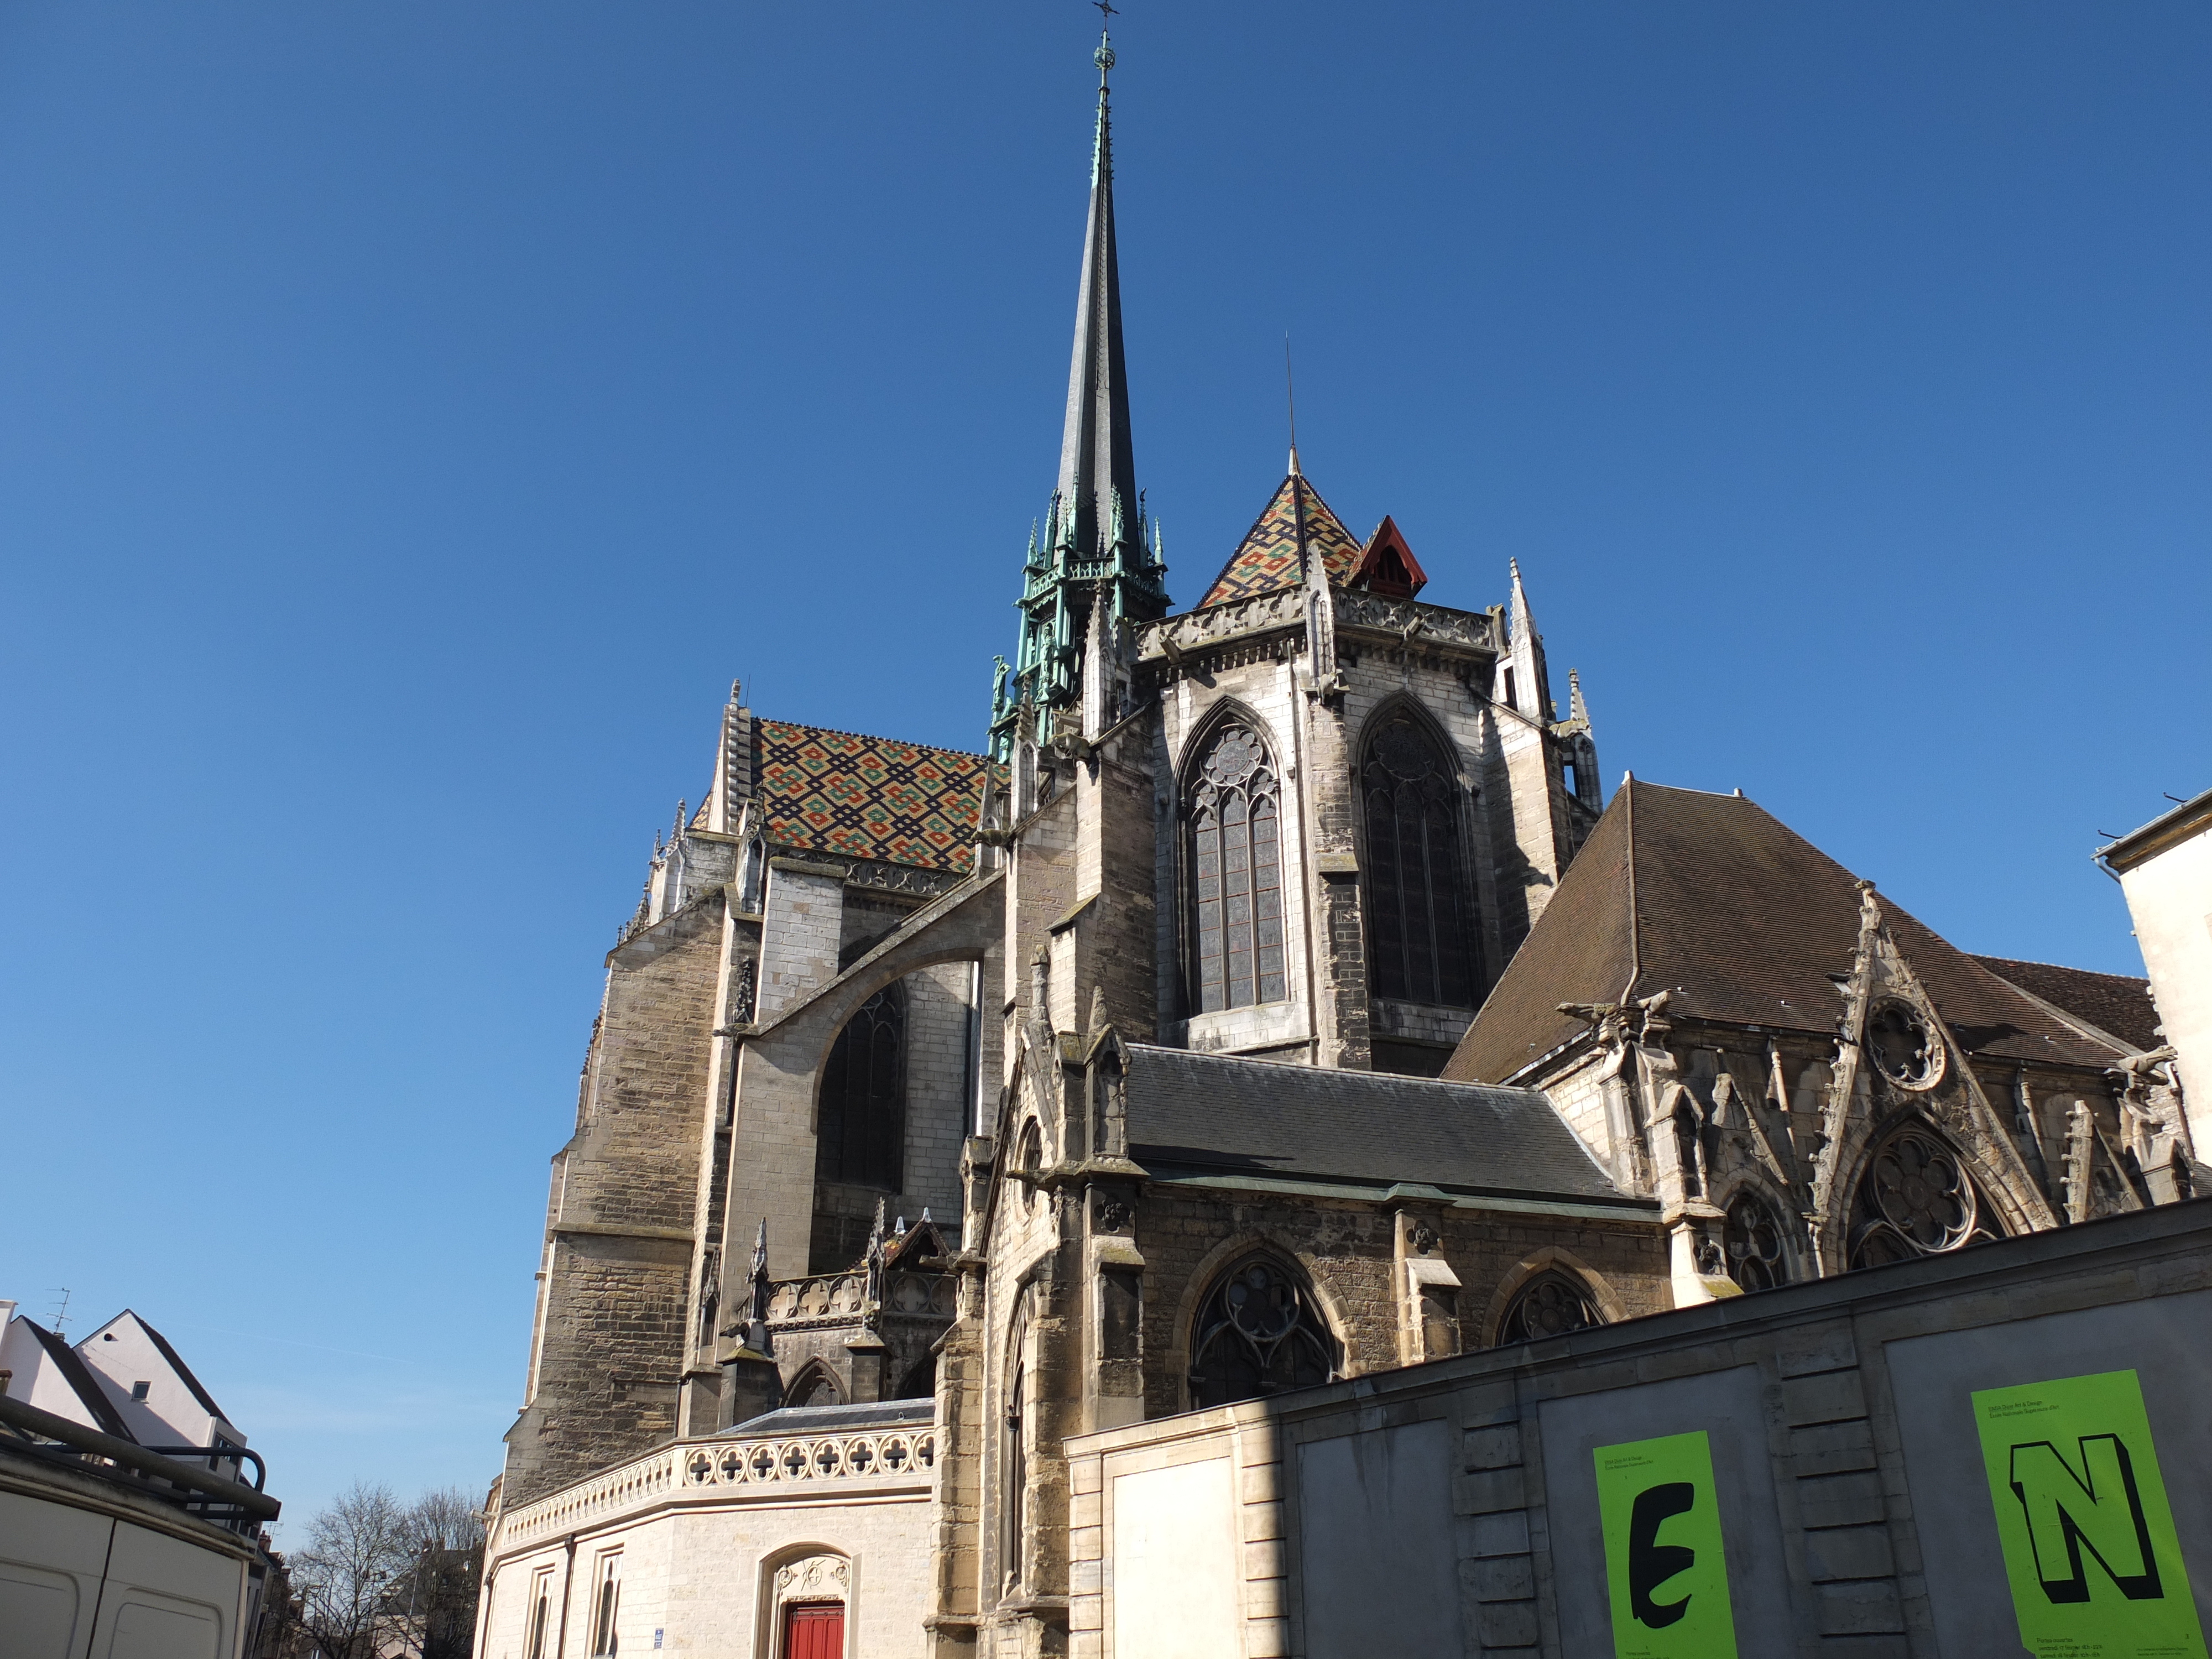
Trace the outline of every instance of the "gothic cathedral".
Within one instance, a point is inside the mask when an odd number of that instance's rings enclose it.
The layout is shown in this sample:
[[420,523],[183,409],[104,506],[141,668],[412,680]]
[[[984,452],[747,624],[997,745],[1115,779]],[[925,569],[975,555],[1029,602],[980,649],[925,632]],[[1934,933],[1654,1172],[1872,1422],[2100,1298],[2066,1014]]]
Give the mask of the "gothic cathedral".
[[1503,605],[1473,612],[1424,603],[1422,560],[1391,518],[1358,535],[1303,472],[1298,456],[1194,604],[1178,611],[1136,471],[1118,283],[1108,69],[1103,40],[1091,181],[1059,478],[1022,566],[1015,659],[1000,663],[983,751],[956,751],[756,715],[732,687],[702,805],[679,816],[611,952],[570,1138],[555,1156],[526,1389],[495,1502],[479,1653],[501,1659],[623,1652],[1024,1656],[1074,1651],[1069,1540],[1090,1523],[1061,1448],[1072,1437],[1922,1255],[2187,1195],[2195,1152],[2142,982],[1966,956],[1746,800],[1631,782],[1604,800],[1589,718],[1571,675],[1562,714],[1517,565]]

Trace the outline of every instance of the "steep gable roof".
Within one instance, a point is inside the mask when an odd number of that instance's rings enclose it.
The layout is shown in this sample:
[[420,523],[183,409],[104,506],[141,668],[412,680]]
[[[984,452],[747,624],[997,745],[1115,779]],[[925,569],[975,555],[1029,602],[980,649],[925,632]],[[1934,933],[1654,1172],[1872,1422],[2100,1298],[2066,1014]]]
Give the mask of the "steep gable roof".
[[178,1377],[197,1401],[210,1416],[225,1423],[231,1422],[178,1352],[161,1332],[132,1310],[126,1310],[119,1318],[126,1318],[135,1322],[174,1370]]
[[988,760],[981,755],[765,719],[755,721],[755,798],[764,811],[767,839],[780,847],[952,872],[965,872],[971,861]]
[[1973,959],[2003,980],[2083,1022],[2147,1052],[2162,1044],[2159,1017],[2148,979],[1989,956],[1977,956]]
[[1127,1078],[1127,1131],[1132,1158],[1157,1176],[1179,1173],[1319,1178],[1365,1184],[1419,1183],[1460,1193],[1584,1201],[1627,1202],[1543,1094],[1534,1091],[1220,1056],[1130,1042]]
[[1298,523],[1302,513],[1307,556],[1321,558],[1331,584],[1344,586],[1359,562],[1362,547],[1302,474],[1288,475],[1198,605],[1200,608],[1301,585],[1305,577],[1298,561]]
[[118,1438],[136,1443],[136,1438],[91,1370],[62,1336],[21,1316],[18,1316],[69,1388],[90,1415],[94,1426]]
[[[1444,1069],[1449,1079],[1505,1081],[1588,1029],[1580,1018],[1558,1012],[1559,1003],[1620,1003],[1669,991],[1669,1015],[1832,1034],[1844,1007],[1837,981],[1854,965],[1861,902],[1854,875],[1748,799],[1630,781],[1621,787]],[[1965,1049],[1978,1054],[2102,1067],[2115,1051],[2088,1038],[1887,900],[1881,905],[1891,933]]]

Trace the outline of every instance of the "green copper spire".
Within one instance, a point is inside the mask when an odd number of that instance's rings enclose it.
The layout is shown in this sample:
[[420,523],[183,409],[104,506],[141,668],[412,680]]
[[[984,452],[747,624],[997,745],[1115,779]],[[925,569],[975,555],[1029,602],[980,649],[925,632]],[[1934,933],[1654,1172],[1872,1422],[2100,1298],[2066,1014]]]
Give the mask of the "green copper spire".
[[1143,497],[1136,488],[1124,358],[1113,199],[1109,72],[1115,58],[1104,30],[1093,58],[1100,71],[1090,201],[1058,483],[1048,507],[1042,546],[1033,538],[1025,566],[1021,635],[1012,682],[994,702],[993,751],[1003,757],[1012,737],[1015,704],[1031,700],[1045,712],[1064,707],[1076,696],[1091,605],[1101,599],[1111,607],[1111,620],[1149,620],[1165,613],[1164,567],[1147,541]]

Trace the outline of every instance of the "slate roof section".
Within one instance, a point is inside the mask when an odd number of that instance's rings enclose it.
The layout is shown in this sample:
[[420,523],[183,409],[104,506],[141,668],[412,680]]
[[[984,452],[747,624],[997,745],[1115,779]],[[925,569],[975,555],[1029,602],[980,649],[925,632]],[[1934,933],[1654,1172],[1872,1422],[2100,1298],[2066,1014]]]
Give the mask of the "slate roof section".
[[716,1439],[741,1436],[763,1438],[784,1436],[803,1437],[877,1428],[927,1426],[935,1421],[935,1401],[933,1396],[906,1400],[852,1402],[830,1407],[781,1407],[715,1433]]
[[1332,1180],[1359,1184],[1423,1184],[1463,1194],[1641,1205],[1620,1193],[1545,1096],[1537,1091],[1444,1083],[1408,1077],[1212,1055],[1130,1043],[1127,1095],[1131,1158],[1158,1176],[1171,1172]]
[[[1619,790],[1530,934],[1485,1003],[1443,1074],[1449,1079],[1504,1081],[1588,1029],[1583,1021],[1557,1012],[1558,1003],[1616,1003],[1672,991],[1669,1015],[1832,1035],[1844,1006],[1836,979],[1854,968],[1861,905],[1855,876],[1749,799],[1629,781]],[[1881,901],[1893,937],[1965,1049],[1977,1054],[2103,1068],[2115,1051],[2081,1034],[1888,901]]]
[[755,721],[755,798],[764,809],[766,837],[778,847],[957,872],[970,867],[988,761],[986,756],[766,719]]
[[1976,956],[1974,960],[2002,979],[2104,1032],[2121,1039],[2145,1053],[2161,1045],[2164,1040],[2159,1030],[2160,1019],[2148,979],[1988,956]]
[[1349,581],[1358,563],[1363,548],[1302,474],[1292,473],[1286,477],[1200,603],[1198,609],[1301,585],[1304,579],[1297,556],[1297,513],[1303,507],[1307,554],[1323,560],[1330,583],[1341,586]]

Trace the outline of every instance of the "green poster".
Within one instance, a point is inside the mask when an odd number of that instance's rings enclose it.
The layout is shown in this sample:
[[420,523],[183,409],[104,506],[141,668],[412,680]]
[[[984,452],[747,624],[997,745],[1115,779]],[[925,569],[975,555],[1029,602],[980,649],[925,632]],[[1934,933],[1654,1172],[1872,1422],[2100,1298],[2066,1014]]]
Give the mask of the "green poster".
[[1972,1401],[2013,1601],[2024,1646],[2039,1659],[2204,1659],[2206,1649],[2156,1456],[2136,1372],[2123,1370],[1973,1393]]
[[1736,1650],[1716,1486],[1707,1434],[1698,1431],[1595,1449],[1595,1455],[1616,1659],[1735,1659]]

